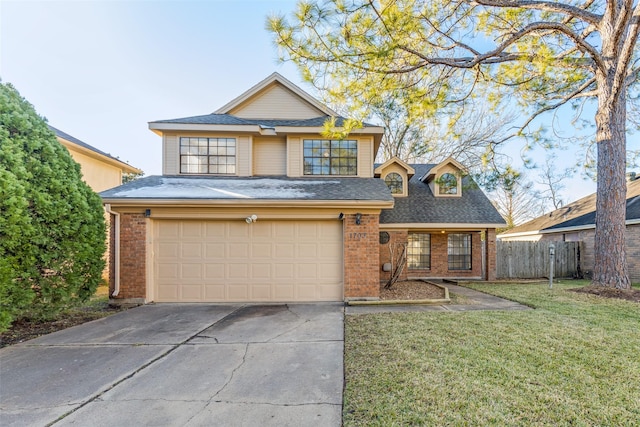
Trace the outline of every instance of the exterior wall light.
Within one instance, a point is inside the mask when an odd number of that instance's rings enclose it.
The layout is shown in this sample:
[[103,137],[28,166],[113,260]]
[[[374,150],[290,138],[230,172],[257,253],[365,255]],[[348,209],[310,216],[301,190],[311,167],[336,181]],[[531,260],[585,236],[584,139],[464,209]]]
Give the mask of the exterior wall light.
[[361,224],[361,220],[362,214],[360,213],[356,213],[355,218],[355,223],[356,225],[360,225]]
[[258,218],[257,215],[253,214],[253,215],[246,217],[245,220],[248,224],[250,224],[257,221]]
[[150,218],[151,216],[151,209],[145,209],[145,211],[144,215],[146,218]]
[[341,212],[338,217],[338,220],[343,220],[344,218],[344,213]]

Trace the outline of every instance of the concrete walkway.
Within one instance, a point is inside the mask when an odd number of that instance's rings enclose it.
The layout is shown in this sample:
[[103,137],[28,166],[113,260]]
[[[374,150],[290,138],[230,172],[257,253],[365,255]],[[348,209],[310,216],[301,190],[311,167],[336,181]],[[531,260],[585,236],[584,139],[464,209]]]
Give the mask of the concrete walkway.
[[0,426],[127,426],[270,426],[341,426],[343,375],[343,304],[331,304],[300,304],[255,306],[190,304],[163,304],[143,306],[0,350]]
[[466,311],[489,310],[528,310],[530,308],[521,304],[461,286],[449,284],[444,285],[448,288],[450,293],[457,294],[465,297],[470,300],[471,304],[452,304],[430,305],[414,305],[410,304],[404,305],[377,305],[347,306],[344,313],[348,315],[393,312],[415,312],[438,311]]

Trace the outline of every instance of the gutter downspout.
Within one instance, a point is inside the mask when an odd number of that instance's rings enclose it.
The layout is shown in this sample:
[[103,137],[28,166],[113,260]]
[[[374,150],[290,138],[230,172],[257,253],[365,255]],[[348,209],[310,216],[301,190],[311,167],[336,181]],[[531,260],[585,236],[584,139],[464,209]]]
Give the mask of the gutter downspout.
[[114,297],[118,296],[120,288],[120,214],[117,212],[111,210],[111,204],[105,204],[105,211],[111,215],[114,215],[115,219],[114,230],[114,240],[115,241],[111,242],[114,246],[114,290],[111,296]]

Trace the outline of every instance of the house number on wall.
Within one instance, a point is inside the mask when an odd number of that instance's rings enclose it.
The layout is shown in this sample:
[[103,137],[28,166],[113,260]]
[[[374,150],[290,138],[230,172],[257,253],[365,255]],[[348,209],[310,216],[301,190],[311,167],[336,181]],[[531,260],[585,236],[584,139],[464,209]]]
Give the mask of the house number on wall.
[[366,239],[367,237],[367,233],[361,232],[355,232],[353,233],[349,233],[349,236],[351,240],[359,240]]

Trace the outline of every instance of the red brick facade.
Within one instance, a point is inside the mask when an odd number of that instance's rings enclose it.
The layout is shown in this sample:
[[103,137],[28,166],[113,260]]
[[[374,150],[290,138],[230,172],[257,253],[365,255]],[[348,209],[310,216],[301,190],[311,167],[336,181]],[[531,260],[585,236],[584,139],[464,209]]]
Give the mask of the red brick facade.
[[[112,298],[123,299],[146,299],[146,233],[147,221],[143,214],[131,213],[122,213],[120,217],[120,289],[118,295]],[[115,280],[115,268],[111,265],[110,272],[110,295],[114,293]],[[114,248],[112,248],[111,259],[115,260]],[[110,230],[116,229],[113,225]],[[112,226],[114,221],[115,217],[112,219]]]
[[[431,268],[418,270],[405,268],[398,280],[405,280],[409,278],[427,277],[442,278],[485,278],[487,273],[490,280],[494,280],[496,272],[496,255],[495,230],[490,228],[487,232],[488,239],[483,242],[480,231],[468,232],[455,232],[464,234],[472,234],[471,270],[448,270],[448,253],[447,244],[449,234],[454,232],[423,231],[430,234],[431,250]],[[379,268],[382,269],[383,264],[391,262],[391,251],[395,260],[392,264],[394,269],[402,251],[402,246],[408,242],[409,229],[400,230],[386,230],[389,234],[390,238],[388,243],[380,244]],[[488,256],[487,272],[483,272],[482,265],[482,247],[485,243]],[[391,272],[380,271],[380,280],[386,281],[390,278]]]
[[344,295],[345,299],[370,298],[379,298],[379,232],[379,214],[361,214],[360,225],[356,224],[356,214],[347,214],[344,218]]

